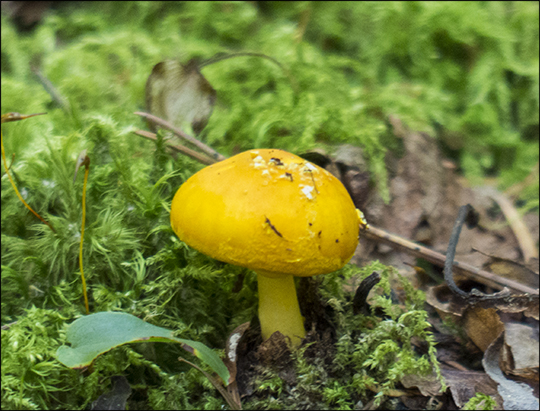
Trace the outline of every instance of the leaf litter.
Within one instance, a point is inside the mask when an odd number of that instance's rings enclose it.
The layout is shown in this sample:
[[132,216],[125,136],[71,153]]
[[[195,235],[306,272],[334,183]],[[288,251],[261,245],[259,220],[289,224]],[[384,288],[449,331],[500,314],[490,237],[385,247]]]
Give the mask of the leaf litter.
[[[424,244],[437,251],[445,254],[457,209],[463,204],[472,203],[479,214],[479,229],[464,231],[457,246],[456,259],[486,269],[500,276],[518,281],[538,290],[538,213],[530,213],[521,218],[509,200],[492,188],[472,188],[464,185],[455,173],[455,166],[444,159],[435,139],[425,133],[411,131],[394,115],[389,120],[391,130],[402,140],[402,157],[389,152],[386,159],[388,169],[392,171],[389,184],[391,201],[386,205],[375,189],[364,190],[371,186],[363,173],[366,168],[360,148],[339,148],[333,158],[317,152],[321,162],[343,180],[357,206],[361,206],[369,223],[405,238]],[[538,294],[510,296],[492,300],[485,308],[456,297],[445,284],[437,285],[443,281],[439,267],[427,265],[409,253],[361,237],[360,244],[353,261],[360,265],[375,259],[398,268],[401,273],[427,292],[427,304],[434,308],[430,319],[437,340],[447,340],[444,345],[439,346],[439,357],[452,400],[457,407],[461,407],[479,391],[492,396],[497,400],[497,409],[538,409]],[[435,395],[437,384],[434,378],[407,376],[401,380],[406,388],[418,387],[420,396],[429,397]],[[468,290],[479,289],[487,293],[494,292],[491,288],[475,282],[463,275],[454,275],[460,288]],[[448,329],[448,322],[461,326],[466,335],[466,340]],[[410,396],[402,398],[406,405],[426,406],[426,402],[419,399],[414,402]],[[424,270],[410,270],[409,266],[417,268],[418,263],[427,268],[432,277],[417,275]],[[517,383],[503,375],[502,369],[509,378],[520,376],[523,382]],[[477,348],[472,350],[468,341],[472,341]],[[482,360],[483,372],[479,366],[478,360]]]

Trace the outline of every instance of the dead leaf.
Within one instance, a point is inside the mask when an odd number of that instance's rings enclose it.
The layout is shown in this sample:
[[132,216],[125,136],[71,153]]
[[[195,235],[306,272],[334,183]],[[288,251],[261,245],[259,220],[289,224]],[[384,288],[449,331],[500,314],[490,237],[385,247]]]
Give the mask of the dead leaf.
[[[181,129],[186,130],[186,126],[192,127],[195,134],[199,134],[206,125],[212,113],[216,97],[216,91],[200,72],[197,63],[192,60],[185,65],[177,61],[169,60],[158,63],[154,66],[146,84],[146,102],[147,110],[154,115],[166,120]],[[155,126],[150,126],[155,132]]]
[[413,397],[403,396],[400,399],[403,403],[404,406],[411,410],[441,410],[448,409],[445,403],[447,402],[444,397],[426,397],[418,395]]
[[514,280],[527,285],[533,288],[538,289],[540,285],[539,282],[539,275],[528,266],[521,264],[521,263],[504,258],[493,256],[489,256],[490,260],[485,264],[484,269],[500,276]]
[[489,376],[482,372],[472,371],[463,371],[450,369],[443,367],[441,370],[453,399],[455,403],[460,409],[478,392],[488,395],[494,396],[496,398],[498,405],[495,409],[502,410],[502,400],[499,396],[497,391],[496,384]]
[[132,392],[132,390],[127,380],[124,376],[112,376],[111,380],[113,387],[111,390],[103,394],[96,400],[92,403],[91,410],[126,410],[126,403]]
[[539,352],[538,348],[539,338],[539,334],[538,327],[535,328],[525,324],[510,322],[505,324],[505,343],[501,350],[501,359],[500,363],[502,371],[521,377],[538,381],[539,363]]
[[526,384],[510,380],[505,377],[499,365],[500,353],[504,343],[504,332],[486,349],[482,362],[486,372],[498,385],[498,391],[503,400],[504,409],[511,410],[537,410],[539,406],[538,398],[534,397],[532,388]]
[[[446,319],[450,316],[453,321],[458,322],[468,306],[486,309],[489,308],[494,308],[503,313],[522,313],[527,317],[531,317],[538,320],[539,316],[539,298],[538,294],[528,294],[506,295],[498,297],[493,295],[483,296],[488,298],[482,300],[478,298],[482,297],[476,290],[470,291],[474,298],[471,300],[461,298],[452,292],[446,284],[434,287],[429,287],[426,293],[426,302],[436,309],[441,318]],[[469,290],[474,283],[473,281],[461,282],[459,287]]]
[[235,328],[227,340],[226,345],[226,357],[224,362],[228,369],[230,374],[229,383],[227,386],[227,390],[236,404],[237,404],[239,409],[241,409],[241,404],[240,395],[238,389],[238,384],[236,380],[237,368],[237,361],[238,357],[237,350],[240,340],[250,325],[250,322],[246,322]]
[[234,329],[227,340],[225,349],[226,353],[226,357],[224,361],[230,373],[229,383],[233,381],[236,377],[236,371],[237,352],[238,344],[243,335],[250,325],[250,322],[247,322],[240,325]]
[[426,302],[434,308],[443,320],[449,320],[455,323],[459,323],[462,317],[462,314],[465,308],[463,301],[455,296],[445,283],[438,286],[428,287],[426,294]]
[[500,319],[497,311],[493,308],[483,309],[485,308],[474,307],[476,308],[466,309],[463,319],[465,329],[470,339],[484,352],[488,347],[500,334],[504,329],[504,325]]
[[417,387],[423,396],[435,396],[441,394],[441,385],[435,373],[425,376],[415,375],[411,374],[403,376],[400,380],[404,387],[409,388]]

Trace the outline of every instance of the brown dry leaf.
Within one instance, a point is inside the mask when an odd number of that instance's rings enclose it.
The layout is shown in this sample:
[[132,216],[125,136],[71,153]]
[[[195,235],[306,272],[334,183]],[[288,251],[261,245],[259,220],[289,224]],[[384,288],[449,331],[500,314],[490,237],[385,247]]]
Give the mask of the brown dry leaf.
[[341,175],[341,180],[351,196],[356,207],[361,210],[365,210],[370,188],[370,173],[364,157],[362,148],[346,144],[338,147],[335,153],[335,163],[339,170]]
[[518,313],[522,312],[526,317],[530,317],[539,320],[539,295],[520,295],[510,296],[502,301],[497,303],[495,307],[502,312],[507,313]]
[[[467,188],[457,176],[454,167],[449,167],[439,150],[436,139],[424,133],[411,131],[396,116],[391,116],[390,123],[396,136],[402,140],[404,154],[398,159],[391,152],[387,153],[387,167],[389,174],[390,204],[384,204],[377,192],[370,187],[369,175],[363,173],[368,169],[361,149],[350,145],[339,146],[332,158],[320,150],[307,153],[302,156],[324,168],[342,180],[356,206],[364,212],[370,225],[410,240],[425,244],[441,255],[445,254],[457,211],[462,204],[471,203],[480,213],[481,229],[463,231],[457,248],[456,261],[480,268],[492,257],[504,256],[518,264],[521,256],[520,247],[512,230],[505,221],[503,213],[493,216],[493,198],[489,190]],[[377,259],[385,264],[394,266],[414,283],[420,282],[416,271],[412,272],[405,266],[416,266],[416,257],[410,252],[397,250],[380,239],[379,235],[368,236],[361,236],[352,264],[362,265],[366,261]],[[523,284],[527,289],[538,288],[538,276],[531,271],[513,270],[506,276]],[[533,224],[532,241],[538,241],[538,233]],[[456,279],[468,277],[467,273],[457,272]],[[483,253],[471,252],[473,246],[481,249]],[[529,214],[523,220],[528,221]]]
[[489,376],[482,372],[472,371],[464,371],[449,369],[444,366],[441,370],[454,401],[456,405],[460,408],[473,397],[478,392],[495,397],[497,402],[496,410],[502,409],[502,400],[499,396],[497,391],[496,384]]
[[504,409],[519,410],[537,410],[539,406],[538,398],[534,397],[532,388],[525,384],[507,379],[501,370],[499,364],[501,352],[504,342],[504,331],[485,351],[482,363],[486,372],[498,385],[497,389],[503,400]]
[[538,327],[535,328],[531,326],[519,323],[511,322],[505,324],[505,343],[501,350],[501,359],[500,363],[502,371],[521,377],[538,381],[539,363],[539,351],[538,349],[539,335]]
[[504,329],[504,325],[501,320],[495,309],[493,308],[484,309],[484,308],[475,307],[466,310],[463,317],[464,327],[469,337],[482,351],[485,351],[488,347],[501,333]]
[[456,297],[455,296],[445,283],[438,286],[428,287],[426,294],[426,302],[436,310],[439,315],[444,321],[446,319],[458,324],[461,320],[463,312],[465,309],[464,301]]
[[[146,84],[146,103],[147,109],[150,113],[171,123],[182,130],[186,130],[186,126],[192,127],[195,134],[199,134],[206,125],[212,113],[216,98],[216,91],[199,71],[197,64],[192,60],[185,65],[177,61],[169,60],[155,64]],[[149,126],[155,131],[154,125]]]
[[423,396],[432,396],[441,395],[441,385],[437,378],[436,373],[431,373],[433,374],[425,376],[415,375],[411,374],[403,376],[400,380],[404,387],[409,388],[417,387]]
[[500,276],[518,281],[531,287],[538,289],[540,285],[539,282],[540,277],[537,272],[533,271],[530,267],[501,257],[489,256],[490,260],[485,264],[484,269]]
[[262,340],[258,323],[258,318],[254,317],[249,326],[244,332],[237,345],[236,352],[236,381],[238,388],[240,398],[253,395],[256,391],[256,387],[253,383],[256,379],[258,375],[257,370],[258,361],[256,352]]
[[242,409],[241,404],[240,395],[238,389],[238,384],[236,380],[237,368],[236,364],[238,359],[237,350],[240,340],[251,324],[248,322],[240,325],[234,329],[227,340],[225,348],[226,352],[226,356],[224,362],[228,369],[230,374],[229,383],[227,386],[227,390],[233,400],[238,407],[238,409]]
[[230,373],[229,384],[235,380],[236,376],[237,368],[236,369],[237,353],[238,343],[250,325],[250,321],[242,324],[235,328],[228,338],[226,344],[225,349],[226,353],[226,357],[224,361]]

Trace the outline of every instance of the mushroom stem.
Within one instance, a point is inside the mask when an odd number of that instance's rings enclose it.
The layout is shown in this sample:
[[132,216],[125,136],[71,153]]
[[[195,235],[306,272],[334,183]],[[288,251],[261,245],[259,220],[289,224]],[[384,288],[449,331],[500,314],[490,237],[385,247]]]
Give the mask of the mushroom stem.
[[293,348],[298,347],[302,339],[305,335],[305,331],[298,303],[294,279],[292,275],[284,275],[280,277],[269,277],[257,272],[259,297],[259,318],[262,332],[263,340],[268,339],[275,331],[279,331],[291,340],[291,345]]

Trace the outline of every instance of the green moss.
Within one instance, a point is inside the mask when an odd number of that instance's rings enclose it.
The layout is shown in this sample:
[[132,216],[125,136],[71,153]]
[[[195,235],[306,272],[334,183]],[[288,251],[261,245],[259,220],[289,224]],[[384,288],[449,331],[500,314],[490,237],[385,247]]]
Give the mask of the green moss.
[[[435,345],[424,308],[425,299],[422,292],[414,289],[408,281],[396,274],[394,269],[375,262],[360,270],[349,267],[323,277],[319,290],[322,299],[332,307],[337,342],[334,347],[317,347],[321,342],[308,343],[293,353],[295,378],[285,379],[279,377],[288,372],[275,368],[260,368],[256,383],[256,393],[246,398],[243,404],[246,409],[290,409],[296,407],[311,409],[355,409],[358,403],[366,404],[373,399],[377,405],[390,400],[389,395],[403,377],[409,374],[431,376],[441,382],[442,392],[446,389],[436,357]],[[380,272],[381,280],[374,290],[371,305],[372,316],[354,315],[352,307],[352,295],[344,290],[343,283],[353,276],[364,279],[374,271]],[[404,304],[402,308],[392,300],[390,282],[404,295]],[[420,353],[410,340],[424,343],[426,354]]]
[[496,408],[497,403],[493,397],[480,393],[476,393],[475,397],[471,398],[462,408],[464,410],[492,410]]
[[12,409],[47,409],[53,404],[66,407],[77,403],[82,397],[83,387],[76,371],[68,369],[55,360],[55,347],[62,339],[62,328],[65,322],[73,313],[67,310],[62,314],[48,310],[34,308],[29,310],[15,323],[10,324],[8,329],[2,331],[2,407]]
[[[239,293],[232,292],[238,276],[247,272],[205,258],[178,241],[170,228],[168,213],[171,199],[181,183],[202,166],[184,157],[172,158],[161,143],[154,144],[131,133],[134,129],[147,127],[133,112],[144,108],[144,85],[153,65],[166,58],[208,58],[222,51],[260,51],[279,60],[291,75],[264,59],[240,57],[205,67],[202,72],[218,92],[216,108],[200,137],[224,154],[255,147],[278,147],[297,153],[321,147],[330,151],[343,142],[363,147],[373,179],[384,198],[388,199],[385,153],[396,144],[384,120],[395,113],[413,128],[435,134],[469,177],[499,176],[502,189],[524,179],[538,160],[538,4],[526,2],[500,3],[306,3],[180,3],[174,2],[90,3],[80,5],[60,4],[47,11],[33,30],[19,32],[9,18],[2,16],[1,112],[49,112],[43,116],[1,126],[8,160],[16,154],[11,170],[25,200],[57,228],[55,235],[20,204],[6,178],[2,178],[2,324],[18,321],[2,333],[2,405],[6,408],[82,408],[108,390],[108,376],[119,374],[132,375],[131,385],[148,395],[140,408],[218,408],[225,402],[200,374],[175,361],[180,353],[172,348],[148,349],[144,356],[130,347],[106,354],[86,375],[60,367],[51,355],[63,340],[63,327],[84,312],[78,262],[78,242],[80,238],[82,177],[73,183],[75,160],[84,148],[91,160],[88,190],[84,261],[92,310],[124,310],[218,349],[222,348],[230,331],[256,314],[256,282],[248,273]],[[298,361],[302,389],[291,395],[283,385],[281,394],[301,403],[303,394],[312,393],[322,407],[353,407],[357,398],[376,386],[383,395],[404,372],[425,372],[434,367],[434,349],[426,329],[420,294],[404,285],[409,299],[404,312],[382,295],[374,301],[388,317],[387,321],[353,317],[342,289],[343,278],[337,275],[323,279],[322,294],[338,314],[335,319],[340,334],[335,363],[349,373],[341,380],[314,363]],[[538,208],[538,178],[521,193],[526,210]],[[413,335],[429,342],[430,352],[424,357],[414,357],[406,339]],[[64,102],[54,100],[31,70],[37,66],[57,89]],[[270,398],[267,407],[294,406],[276,397]],[[403,358],[402,365],[392,366],[392,358]],[[280,385],[266,387],[276,396]],[[307,21],[304,32],[298,25]]]

